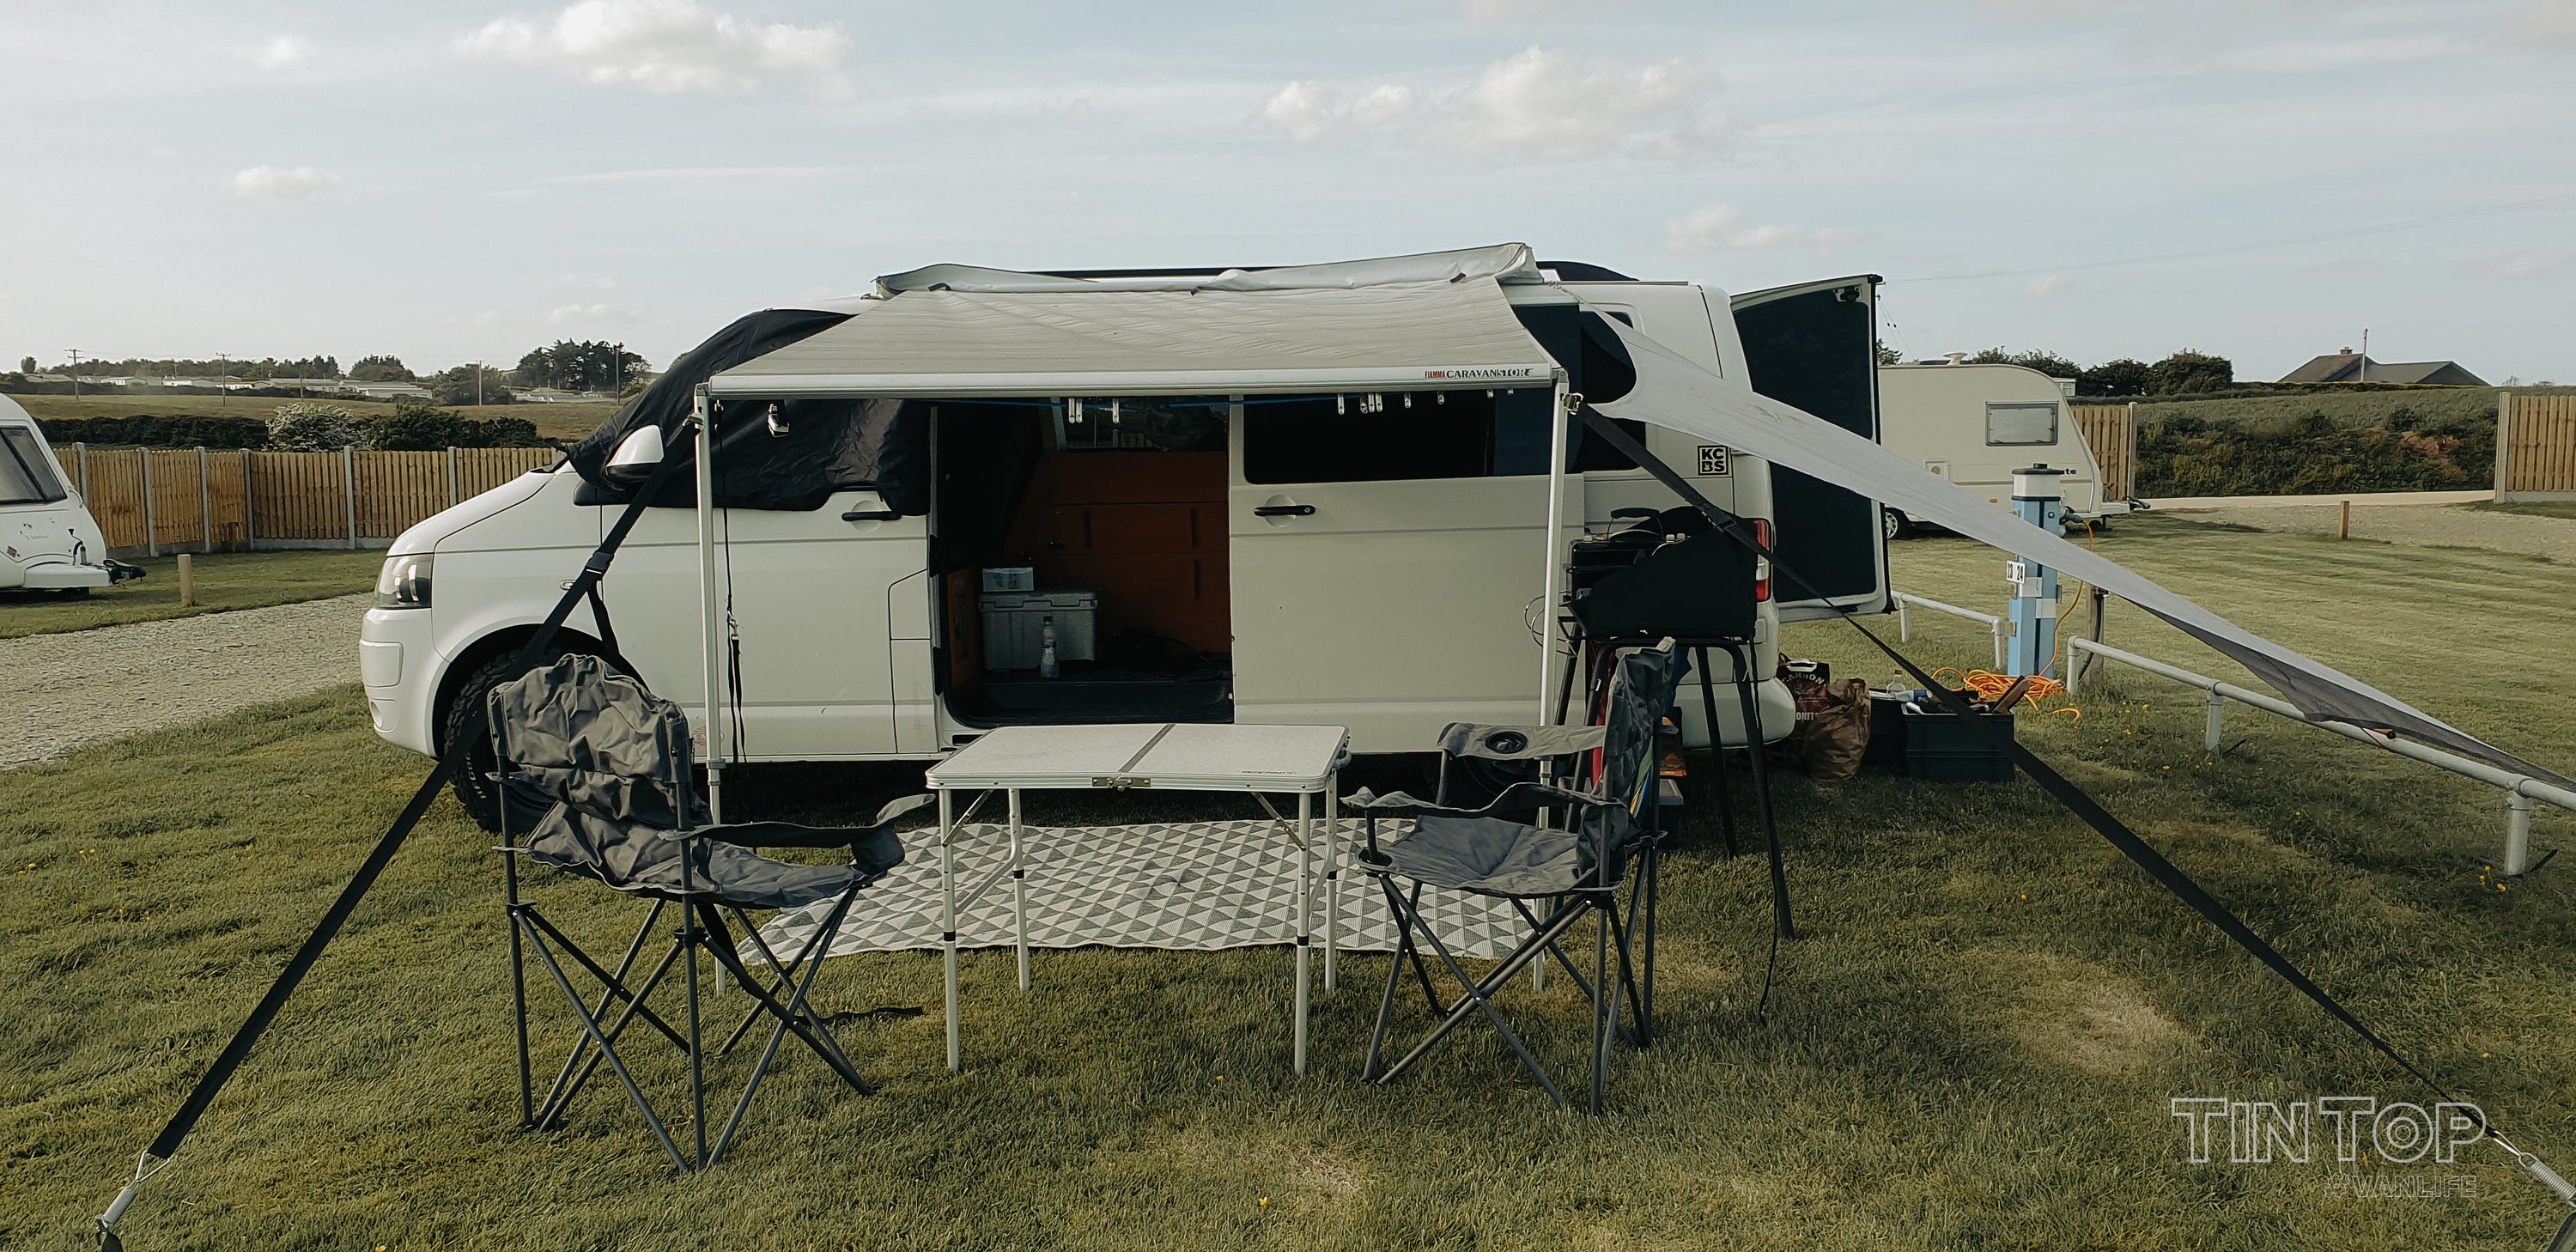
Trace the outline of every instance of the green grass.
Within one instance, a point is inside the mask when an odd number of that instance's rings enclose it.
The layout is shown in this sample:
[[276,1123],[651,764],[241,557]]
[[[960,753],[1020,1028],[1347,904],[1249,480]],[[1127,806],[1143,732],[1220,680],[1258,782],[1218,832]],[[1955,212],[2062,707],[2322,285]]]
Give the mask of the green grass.
[[150,572],[145,577],[71,598],[49,593],[0,592],[0,639],[289,603],[344,595],[371,589],[384,558],[381,551],[313,550],[206,554],[192,557],[198,604],[181,606],[176,556],[131,561]]
[[[925,1015],[849,1026],[843,1039],[884,1093],[846,1098],[807,1057],[785,1056],[733,1157],[709,1175],[675,1179],[612,1086],[593,1087],[560,1133],[517,1132],[504,939],[489,844],[443,800],[190,1143],[124,1224],[133,1248],[652,1248],[2105,1247],[2537,1247],[2558,1218],[2553,1201],[2485,1148],[2438,1172],[2474,1175],[2476,1200],[2331,1199],[2328,1165],[2186,1165],[2173,1096],[2430,1098],[2224,941],[2030,785],[1940,788],[1876,776],[1823,785],[1792,775],[1779,790],[1802,939],[1784,949],[1767,1017],[1756,1017],[1767,931],[1761,862],[1724,859],[1703,811],[1667,871],[1659,1046],[1619,1057],[1607,1120],[1555,1114],[1481,1026],[1390,1090],[1355,1082],[1383,958],[1353,959],[1341,991],[1317,999],[1315,1074],[1288,1074],[1285,951],[1041,953],[1036,995],[1019,995],[1006,951],[967,960],[968,1073],[942,1069],[937,960],[923,953],[832,961],[818,988],[831,1010],[918,1005]],[[421,760],[378,744],[351,688],[0,775],[0,1244],[67,1250],[424,771]],[[2025,717],[2023,734],[2361,1013],[2563,1169],[2576,1162],[2570,987],[2576,920],[2564,866],[2500,891],[2479,881],[2502,825],[2494,793],[2301,726],[2240,710],[2215,761],[2201,755],[2199,700],[2135,674],[2084,694],[2084,719]],[[2576,574],[2532,559],[2239,532],[2158,518],[2123,526],[2102,548],[2245,622],[2563,768],[2570,718],[2546,658],[2570,655]],[[905,769],[808,766],[753,774],[745,790],[769,813],[855,813],[914,783]],[[2002,557],[1961,540],[1919,540],[1894,549],[1902,587],[1990,608]],[[1558,978],[1542,998],[1514,990],[1516,1021],[1566,1073],[1579,1063],[1581,1009]],[[1040,796],[1036,822],[1236,812],[1218,799]],[[536,891],[575,934],[612,949],[635,912],[592,886],[548,881]],[[2225,674],[2226,667],[2134,610],[2114,610],[2111,641]],[[1845,626],[1795,627],[1788,649],[1882,676]],[[1914,648],[1930,662],[1982,664],[1982,630],[1942,620]],[[639,1050],[653,1080],[676,1072],[662,1054]],[[2478,617],[2462,621],[2460,588],[2479,588]]]
[[2467,507],[2482,511],[2499,512],[2551,518],[2576,519],[2576,500],[2559,501],[2505,502],[2488,501],[2475,503]]
[[[182,395],[107,396],[13,395],[9,397],[39,419],[118,417],[145,414],[160,416],[200,415],[249,417],[265,420],[282,404],[297,403],[292,398]],[[469,420],[511,416],[535,422],[541,436],[570,439],[582,437],[617,410],[615,403],[461,405],[448,410]],[[390,414],[397,406],[392,402],[325,400],[360,416]]]

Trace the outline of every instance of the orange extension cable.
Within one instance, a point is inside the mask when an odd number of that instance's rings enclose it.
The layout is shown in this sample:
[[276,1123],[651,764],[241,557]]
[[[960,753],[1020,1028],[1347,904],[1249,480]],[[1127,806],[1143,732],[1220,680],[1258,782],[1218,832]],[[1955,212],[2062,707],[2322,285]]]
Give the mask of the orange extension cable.
[[[1963,672],[1953,667],[1943,667],[1932,674],[1937,682],[1945,674],[1958,677],[1962,685],[1954,690],[1973,692],[1982,702],[1991,704],[1999,700],[2014,683],[2023,680],[1982,669],[1973,669]],[[2042,675],[2028,678],[2021,702],[2038,708],[2043,700],[2067,694],[2065,685]],[[2072,704],[2045,710],[2052,715],[2071,714],[2080,721],[2083,712]]]

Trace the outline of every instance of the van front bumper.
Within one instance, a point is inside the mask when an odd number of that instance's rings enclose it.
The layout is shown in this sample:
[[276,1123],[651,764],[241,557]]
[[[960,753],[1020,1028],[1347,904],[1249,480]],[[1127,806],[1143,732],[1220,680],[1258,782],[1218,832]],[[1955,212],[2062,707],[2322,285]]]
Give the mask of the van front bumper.
[[435,738],[431,723],[435,698],[434,633],[430,610],[417,608],[393,609],[370,609],[363,621],[359,646],[360,670],[374,730],[388,742],[427,755],[433,755]]

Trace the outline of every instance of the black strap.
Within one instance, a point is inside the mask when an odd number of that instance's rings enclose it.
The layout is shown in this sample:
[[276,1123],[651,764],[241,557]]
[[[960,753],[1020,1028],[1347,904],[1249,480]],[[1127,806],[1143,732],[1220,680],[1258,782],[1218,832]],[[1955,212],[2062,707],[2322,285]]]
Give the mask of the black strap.
[[609,656],[614,657],[622,655],[617,643],[610,618],[600,594],[598,584],[593,581],[588,590],[588,599],[598,635]]
[[[149,1155],[166,1161],[174,1154],[395,855],[446,782],[456,774],[487,726],[488,708],[474,707],[435,767],[256,1006],[148,1148]],[[666,456],[583,567],[582,572],[520,652],[522,667],[538,660],[572,610],[593,591],[642,512],[682,460]]]
[[[1954,714],[1985,736],[2039,785],[2157,881],[2245,950],[2406,1072],[2447,1101],[2458,1102],[2447,1089],[2362,1022],[2198,884],[2084,792],[2015,740],[2008,730],[1976,712],[1958,692],[1946,688],[1861,623],[1851,610],[1819,598]],[[1736,515],[1717,506],[1607,418],[1587,405],[1582,412],[1587,426],[1709,517],[1710,521],[1771,563],[1777,578],[1815,592],[1813,586],[1797,574]],[[2496,1134],[2476,1106],[2464,1106],[2475,1116],[2483,1133]]]

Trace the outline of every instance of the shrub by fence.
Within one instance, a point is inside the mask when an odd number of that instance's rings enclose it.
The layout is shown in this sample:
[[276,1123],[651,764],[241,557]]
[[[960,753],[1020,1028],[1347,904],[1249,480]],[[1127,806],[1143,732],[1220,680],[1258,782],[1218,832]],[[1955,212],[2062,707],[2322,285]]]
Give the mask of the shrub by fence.
[[76,444],[55,448],[67,478],[78,488],[103,531],[112,556],[295,547],[380,545],[440,510],[554,462],[557,454],[546,448],[451,448],[440,451],[279,452],[200,449],[97,448]]
[[[148,414],[118,417],[42,418],[37,422],[50,443],[58,447],[81,443],[100,445],[136,445],[167,449],[266,450],[273,448],[271,424],[261,418],[193,415],[157,416]],[[402,405],[392,413],[357,416],[350,420],[361,449],[435,451],[454,446],[461,449],[546,447],[533,421],[514,417],[475,419],[425,405]]]

